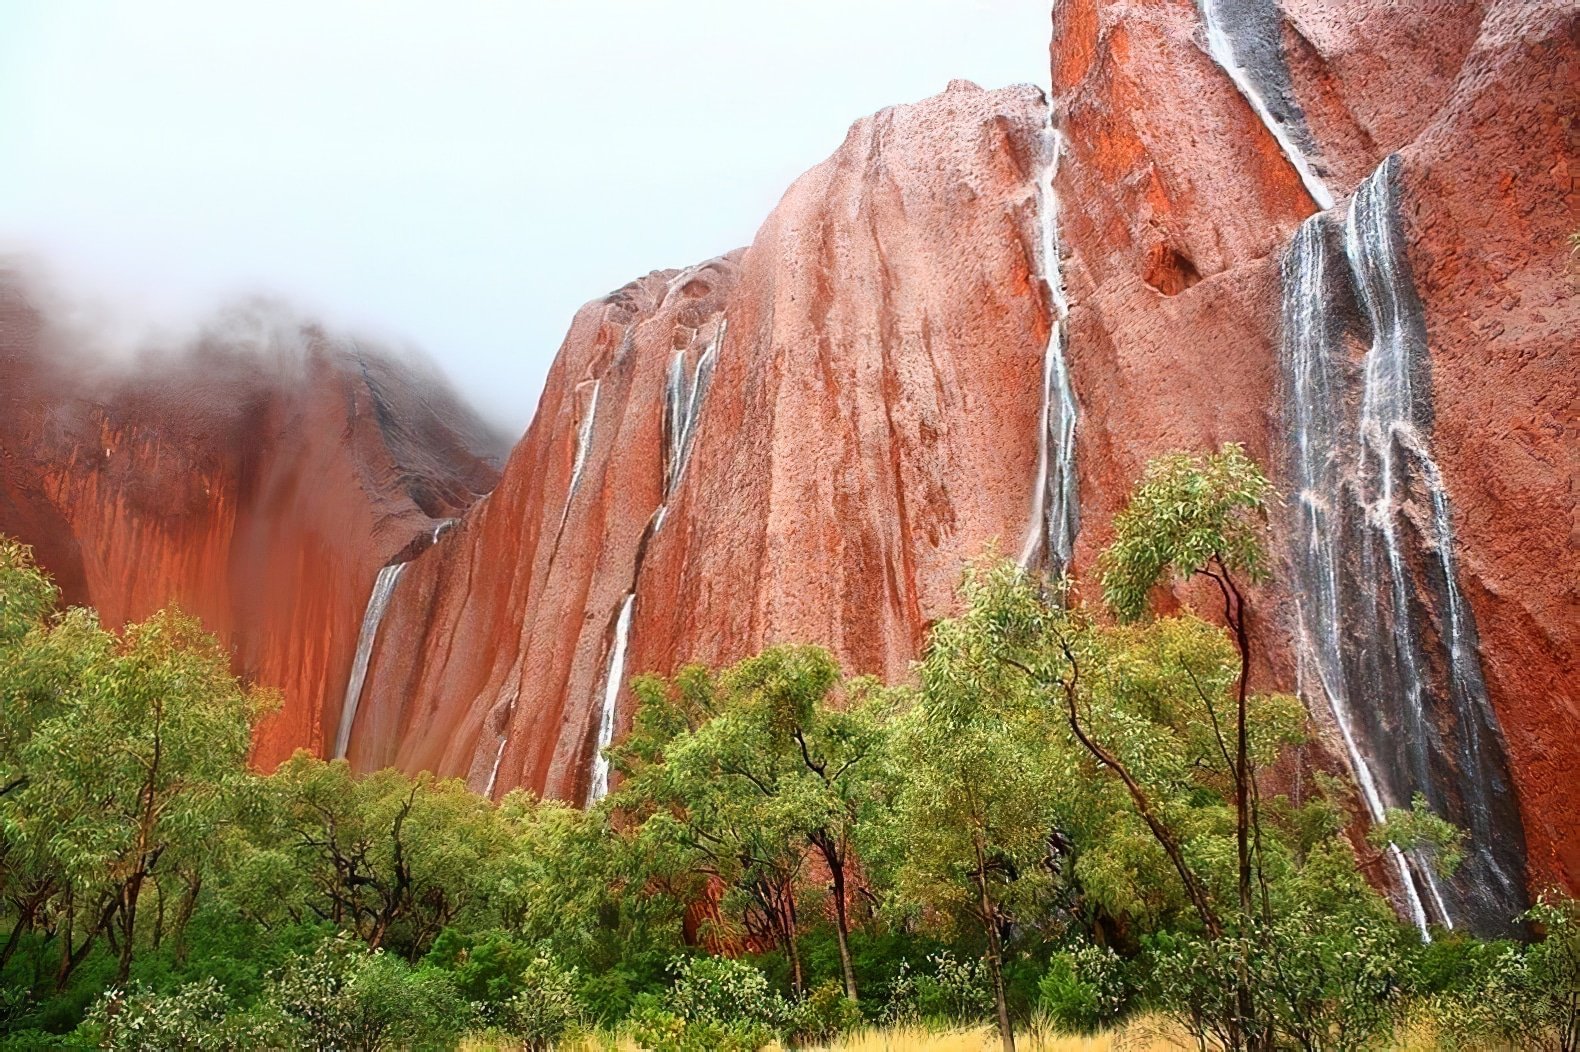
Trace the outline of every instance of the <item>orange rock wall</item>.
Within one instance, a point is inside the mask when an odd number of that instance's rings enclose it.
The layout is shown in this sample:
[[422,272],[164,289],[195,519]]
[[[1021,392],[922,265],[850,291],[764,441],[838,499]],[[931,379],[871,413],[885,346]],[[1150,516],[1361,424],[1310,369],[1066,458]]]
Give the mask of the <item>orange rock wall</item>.
[[[17,282],[0,294],[0,389],[5,401],[0,427],[0,529],[32,544],[70,603],[92,605],[112,627],[175,604],[198,616],[230,650],[238,673],[281,692],[283,707],[256,734],[254,762],[267,770],[299,747],[321,752],[333,741],[346,679],[370,587],[377,570],[411,544],[424,542],[436,519],[457,514],[494,480],[494,469],[467,445],[487,446],[474,422],[450,397],[417,388],[403,368],[373,355],[353,356],[310,331],[298,346],[261,353],[210,341],[181,354],[106,375],[104,364],[58,343]],[[401,418],[399,425],[381,426],[380,415]]]

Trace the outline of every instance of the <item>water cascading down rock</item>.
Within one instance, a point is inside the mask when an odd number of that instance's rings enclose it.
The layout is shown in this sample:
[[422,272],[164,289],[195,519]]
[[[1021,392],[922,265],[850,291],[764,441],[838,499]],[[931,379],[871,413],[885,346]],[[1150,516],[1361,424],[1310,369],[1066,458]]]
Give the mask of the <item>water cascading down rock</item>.
[[[611,765],[604,751],[612,744],[616,726],[618,701],[625,678],[625,668],[636,596],[634,579],[641,569],[641,555],[651,537],[663,527],[669,506],[684,473],[696,435],[716,360],[727,330],[727,318],[719,316],[713,338],[701,354],[688,378],[685,349],[679,350],[670,364],[665,384],[663,464],[664,475],[663,500],[655,512],[639,548],[632,588],[626,595],[616,616],[603,681],[599,723],[588,793],[589,805],[603,798],[609,792]],[[700,268],[682,272],[671,282],[670,293],[681,286]]]
[[[338,759],[346,757],[351,741],[351,735],[378,631],[397,583],[407,564],[403,562],[384,567],[376,577],[364,615],[350,676],[344,696],[333,756]],[[443,523],[434,527],[433,540],[437,540],[445,528]]]
[[[1525,905],[1524,842],[1500,732],[1484,684],[1474,626],[1456,576],[1449,500],[1431,453],[1430,353],[1423,313],[1406,260],[1395,206],[1398,160],[1391,156],[1355,191],[1338,251],[1339,233],[1323,214],[1304,223],[1284,259],[1283,360],[1288,463],[1296,492],[1292,502],[1302,691],[1333,713],[1369,814],[1378,821],[1388,808],[1409,807],[1415,796],[1467,833],[1466,860],[1452,880],[1440,878],[1423,852],[1388,851],[1410,914],[1423,931],[1428,923],[1499,933]],[[1357,369],[1349,363],[1347,336],[1370,343]],[[1358,386],[1357,418],[1348,413]]]
[[1078,482],[1075,470],[1075,442],[1078,411],[1064,350],[1069,306],[1060,269],[1057,198],[1054,185],[1062,150],[1062,138],[1054,125],[1051,100],[1042,138],[1046,159],[1037,183],[1037,205],[1040,236],[1037,261],[1048,302],[1050,325],[1043,367],[1043,396],[1031,524],[1018,562],[1024,569],[1042,552],[1046,570],[1061,574],[1069,567],[1079,523]]

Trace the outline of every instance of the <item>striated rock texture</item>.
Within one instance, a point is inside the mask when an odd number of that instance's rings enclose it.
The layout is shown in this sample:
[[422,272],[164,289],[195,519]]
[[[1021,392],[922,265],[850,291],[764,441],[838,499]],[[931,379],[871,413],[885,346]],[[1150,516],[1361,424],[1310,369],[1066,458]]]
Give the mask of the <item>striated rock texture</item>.
[[283,706],[257,733],[254,761],[269,769],[300,746],[319,751],[332,739],[364,605],[378,568],[428,539],[436,520],[458,515],[496,480],[489,453],[494,441],[434,376],[377,353],[333,343],[320,332],[277,319],[267,310],[229,317],[187,349],[113,367],[66,344],[16,276],[0,275],[0,530],[32,544],[70,603],[94,605],[107,624],[117,625],[175,603],[196,616],[230,648],[238,674],[281,691]]
[[[384,622],[349,755],[361,766],[435,767],[497,794],[519,785],[578,801],[601,789],[595,748],[630,719],[629,697],[616,677],[608,721],[609,671],[666,671],[687,660],[727,662],[780,639],[827,642],[857,671],[904,677],[928,622],[948,612],[963,560],[996,539],[1006,552],[1018,548],[1031,502],[1050,300],[1038,276],[1037,174],[1045,164],[1045,106],[1034,87],[988,92],[959,81],[940,96],[857,122],[835,156],[796,182],[748,249],[679,273],[655,273],[578,312],[531,428],[506,467],[500,487],[403,577]],[[676,455],[673,371],[687,380],[709,354],[685,454]]]

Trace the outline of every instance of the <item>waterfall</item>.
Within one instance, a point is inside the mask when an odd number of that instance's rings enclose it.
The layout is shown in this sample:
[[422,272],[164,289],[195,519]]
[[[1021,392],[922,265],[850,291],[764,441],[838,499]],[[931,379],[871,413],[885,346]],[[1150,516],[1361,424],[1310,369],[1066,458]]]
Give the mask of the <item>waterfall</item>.
[[727,319],[721,317],[713,339],[700,356],[688,379],[684,350],[678,351],[671,363],[667,374],[664,423],[665,443],[665,470],[664,499],[655,516],[653,531],[657,532],[665,521],[669,504],[677,490],[690,456],[716,360],[727,330]]
[[601,384],[601,380],[594,380],[590,399],[578,429],[577,444],[571,476],[568,485],[560,523],[556,535],[564,529],[572,502],[579,485],[589,454],[596,415]]
[[[1331,314],[1328,293],[1332,276],[1326,218],[1320,213],[1303,222],[1282,261],[1283,309],[1283,362],[1289,402],[1297,533],[1305,542],[1297,552],[1299,588],[1295,590],[1301,680],[1314,676],[1337,726],[1369,816],[1374,823],[1384,822],[1387,809],[1369,760],[1360,748],[1344,671],[1338,523],[1341,495],[1337,445],[1343,410],[1339,371],[1343,348]],[[1402,852],[1390,843],[1386,851],[1404,892],[1409,914],[1423,938],[1430,938],[1418,883]]]
[[614,638],[605,675],[604,694],[598,733],[597,752],[595,756],[588,798],[589,805],[598,801],[608,794],[609,786],[610,764],[603,751],[612,743],[616,719],[616,702],[623,686],[625,662],[635,597],[633,592],[625,596],[616,621]]
[[508,744],[508,736],[501,734],[489,777],[482,795],[491,799],[506,748]]
[[[1232,15],[1226,19],[1223,9],[1226,0],[1199,0],[1209,54],[1226,73],[1280,147],[1281,151],[1295,169],[1308,193],[1322,210],[1331,209],[1335,203],[1332,193],[1314,169],[1305,151],[1290,128],[1291,121],[1282,120],[1272,112],[1247,63],[1242,59],[1236,37],[1230,35],[1230,27],[1241,31],[1257,29],[1248,17]],[[1279,28],[1275,21],[1274,32]],[[1287,70],[1282,78],[1287,80]]]
[[1031,521],[1018,564],[1028,568],[1040,549],[1046,553],[1051,568],[1060,573],[1069,565],[1078,524],[1078,493],[1074,462],[1077,408],[1065,354],[1065,331],[1069,308],[1061,274],[1057,222],[1058,203],[1054,183],[1062,150],[1062,137],[1054,127],[1051,97],[1042,142],[1047,159],[1038,180],[1037,205],[1040,231],[1038,263],[1050,310],[1050,328],[1044,356],[1042,407],[1039,431],[1039,446]]
[[[1303,223],[1283,260],[1283,368],[1293,515],[1295,591],[1302,693],[1319,691],[1335,719],[1368,812],[1375,822],[1422,794],[1433,811],[1467,832],[1465,861],[1451,882],[1439,877],[1424,852],[1387,848],[1412,918],[1424,934],[1429,920],[1451,928],[1465,924],[1485,933],[1508,933],[1525,904],[1523,836],[1496,719],[1486,691],[1472,617],[1457,581],[1450,504],[1441,473],[1430,452],[1430,356],[1424,310],[1415,291],[1397,218],[1397,157],[1389,157],[1355,191],[1341,235],[1322,214]],[[1346,334],[1364,331],[1368,346],[1356,376],[1345,347]]]
[[434,525],[431,535],[431,544],[436,544],[442,535],[457,525],[461,521],[457,518],[447,518],[439,521]]
[[[1412,730],[1413,770],[1430,799],[1440,786],[1439,770],[1456,774],[1458,797],[1452,818],[1469,836],[1460,908],[1507,922],[1524,904],[1523,857],[1511,862],[1497,848],[1520,830],[1496,719],[1485,686],[1474,630],[1458,584],[1450,508],[1442,475],[1429,450],[1430,388],[1416,379],[1430,358],[1424,314],[1411,280],[1396,217],[1397,155],[1391,155],[1356,189],[1345,228],[1345,253],[1374,337],[1365,359],[1359,431],[1365,480],[1372,484],[1365,520],[1385,551],[1396,658],[1404,683],[1405,721]],[[1418,546],[1425,549],[1427,586],[1419,597],[1412,596],[1410,569],[1401,536],[1401,525],[1412,525],[1404,506],[1412,490],[1425,491],[1430,529]],[[1435,881],[1428,881],[1447,925],[1455,922]],[[1442,667],[1445,690],[1436,690],[1428,669]],[[1435,638],[1428,638],[1419,622],[1432,619]],[[1417,618],[1411,599],[1428,608]]]
[[399,563],[382,568],[378,573],[363,618],[353,664],[343,701],[341,717],[337,732],[333,758],[344,758],[348,752],[351,733],[378,631],[396,584],[407,564]]

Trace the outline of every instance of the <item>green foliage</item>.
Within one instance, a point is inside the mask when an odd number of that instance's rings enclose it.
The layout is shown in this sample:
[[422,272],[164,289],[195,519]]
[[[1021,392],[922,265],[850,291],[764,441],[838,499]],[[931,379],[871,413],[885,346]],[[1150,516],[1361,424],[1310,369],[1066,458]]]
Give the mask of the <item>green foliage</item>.
[[425,775],[412,779],[390,770],[357,777],[345,761],[324,762],[299,751],[268,780],[265,804],[255,822],[255,834],[235,867],[229,895],[255,918],[265,923],[294,922],[315,914],[353,932],[373,948],[387,947],[413,960],[426,953],[442,929],[466,919],[476,923],[490,919],[489,908],[507,862],[513,831],[498,809],[457,780],[437,780]]
[[1444,987],[1426,998],[1418,1010],[1436,1029],[1446,1045],[1470,1050],[1498,1042],[1521,1048],[1553,1048],[1569,1052],[1580,1047],[1580,901],[1546,894],[1522,919],[1540,929],[1540,939],[1528,945],[1505,944],[1492,953],[1477,953],[1468,945],[1458,981],[1437,984]]
[[862,1024],[863,1018],[859,1005],[846,996],[842,987],[835,981],[826,981],[819,984],[794,1008],[792,1030],[796,1043],[827,1043]]
[[994,1008],[994,995],[991,976],[984,961],[975,957],[958,958],[948,950],[928,957],[929,970],[918,973],[915,978],[915,998],[916,1014],[924,1019],[947,1021],[956,1024],[974,1023],[990,1016]]
[[671,967],[675,981],[667,1000],[667,1006],[676,1014],[689,1022],[714,1022],[728,1024],[745,1024],[777,1032],[793,1020],[793,1008],[783,997],[773,991],[761,971],[744,962],[722,957],[694,957],[678,959]]
[[0,647],[9,648],[18,644],[28,633],[42,628],[53,612],[59,596],[52,582],[33,562],[31,548],[0,535]]
[[380,951],[371,951],[345,937],[322,942],[312,954],[295,958],[277,974],[264,1000],[290,1021],[289,1047],[330,1048],[372,1052],[395,1048],[445,1048],[474,1022],[474,1008],[460,996],[448,974],[429,968],[414,969],[397,957]]
[[1424,796],[1418,792],[1412,799],[1410,810],[1388,808],[1384,822],[1374,826],[1367,832],[1368,842],[1380,851],[1391,843],[1402,849],[1413,851],[1429,859],[1435,872],[1444,879],[1452,877],[1462,861],[1466,834],[1431,811]]
[[1073,949],[1054,953],[1038,985],[1038,1006],[1054,1028],[1060,1032],[1087,1035],[1112,1025],[1121,1018],[1132,996],[1123,960],[1110,948],[1084,943]]
[[[1374,1048],[1409,1025],[1429,1027],[1447,1047],[1574,1047],[1580,1038],[1580,906],[1544,899],[1526,919],[1538,942],[1491,944],[1456,936],[1420,946],[1367,884],[1348,838],[1352,789],[1321,774],[1288,799],[1255,779],[1304,738],[1305,717],[1295,698],[1249,691],[1241,583],[1263,578],[1267,482],[1236,446],[1209,457],[1169,456],[1150,466],[1101,561],[1110,615],[1082,604],[1066,582],[1038,582],[1007,562],[986,560],[964,575],[958,614],[934,625],[910,687],[844,679],[832,655],[817,647],[779,646],[720,671],[688,665],[670,679],[638,678],[633,733],[609,751],[622,784],[589,811],[514,792],[496,805],[455,782],[388,771],[362,775],[300,753],[268,777],[246,771],[250,727],[271,699],[240,687],[215,643],[177,613],[110,633],[87,611],[57,611],[55,591],[20,545],[0,543],[0,1047],[449,1049],[474,1025],[538,1050],[596,1022],[653,1049],[755,1049],[771,1041],[826,1042],[868,1018],[974,1025],[997,1016],[1007,1030],[1037,1011],[1060,1029],[1091,1033],[1138,1009],[1174,1015],[1207,1047]],[[1373,846],[1400,844],[1453,871],[1464,837],[1418,801],[1373,831]],[[1216,582],[1228,631],[1195,613],[1144,617],[1155,585],[1193,575]]]
[[[645,863],[631,878],[672,890],[682,901],[716,893],[722,907],[718,920],[735,919],[733,930],[714,924],[714,938],[746,936],[781,947],[790,962],[794,989],[804,989],[798,918],[807,896],[817,894],[805,881],[809,860],[815,857],[830,875],[829,892],[842,961],[848,960],[848,872],[853,863],[858,833],[874,810],[884,807],[884,722],[890,695],[866,680],[841,685],[837,665],[821,647],[774,647],[715,676],[699,667],[685,668],[671,682],[650,677],[635,682],[640,704],[633,735],[611,755],[626,781],[608,804],[627,832],[630,854]],[[854,971],[844,968],[848,992],[855,993]]]
[[85,1036],[92,1036],[96,1046],[114,1052],[237,1052],[251,1048],[280,1047],[282,1020],[237,1015],[223,989],[214,979],[203,979],[162,995],[140,987],[125,994],[114,990],[107,992],[89,1013],[83,1028]]
[[1183,578],[1196,574],[1242,574],[1253,583],[1264,578],[1267,572],[1263,537],[1269,503],[1275,493],[1258,467],[1238,445],[1225,445],[1218,453],[1202,457],[1178,452],[1151,460],[1125,508],[1114,520],[1114,540],[1101,559],[1103,590],[1108,605],[1123,618],[1133,620],[1147,611],[1150,591],[1170,574]]
[[539,955],[532,960],[521,973],[518,992],[502,1006],[497,1022],[510,1033],[521,1039],[530,1051],[545,1050],[569,1031],[582,1019],[583,1011],[577,995],[579,976],[574,968],[565,968],[548,955]]

